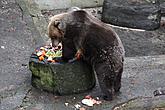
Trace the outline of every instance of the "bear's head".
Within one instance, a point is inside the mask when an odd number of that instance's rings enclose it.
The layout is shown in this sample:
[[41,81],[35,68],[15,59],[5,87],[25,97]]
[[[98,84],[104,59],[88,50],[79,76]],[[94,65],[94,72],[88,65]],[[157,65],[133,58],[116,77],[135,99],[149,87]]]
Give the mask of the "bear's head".
[[[86,12],[76,7],[72,7],[74,8],[69,9],[69,11],[65,13],[58,14],[51,17],[48,25],[48,35],[51,39],[52,43],[52,46],[57,46],[59,42],[61,42],[63,39],[66,33],[76,33],[75,29],[74,31],[73,31],[73,28],[76,29],[77,28],[73,26],[75,25],[76,26],[80,26],[80,22],[83,22],[85,17],[83,16]],[[72,25],[72,28],[69,27],[71,27]],[[79,24],[77,24],[78,22]],[[72,30],[73,32],[72,32],[71,32]]]
[[64,36],[65,24],[67,23],[62,23],[65,21],[62,19],[66,18],[67,14],[68,13],[63,13],[61,14],[55,15],[52,17],[50,19],[48,26],[48,35],[51,39],[52,43],[52,46],[57,46],[62,40],[62,39]]

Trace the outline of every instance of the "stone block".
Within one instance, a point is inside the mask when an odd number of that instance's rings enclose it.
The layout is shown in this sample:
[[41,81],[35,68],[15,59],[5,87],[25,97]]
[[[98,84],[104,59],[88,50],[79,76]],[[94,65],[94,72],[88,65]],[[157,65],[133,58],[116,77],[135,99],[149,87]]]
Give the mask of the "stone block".
[[39,61],[36,55],[32,54],[30,58],[29,65],[29,67],[32,73],[32,84],[34,87],[54,93],[58,93],[61,95],[65,95],[77,93],[80,93],[87,90],[91,89],[95,84],[95,76],[93,72],[92,67],[82,61],[75,61],[71,63],[50,63],[45,60],[43,61]]
[[120,26],[125,27],[136,28],[148,30],[153,30],[159,28],[160,26],[161,12],[159,2],[156,0],[105,0],[103,6],[103,8],[102,21],[107,23],[111,23],[111,24]]
[[38,5],[41,10],[48,9],[48,10],[59,9],[65,9],[75,6],[83,8],[86,7],[93,7],[102,6],[103,2],[103,0],[34,0],[34,2]]

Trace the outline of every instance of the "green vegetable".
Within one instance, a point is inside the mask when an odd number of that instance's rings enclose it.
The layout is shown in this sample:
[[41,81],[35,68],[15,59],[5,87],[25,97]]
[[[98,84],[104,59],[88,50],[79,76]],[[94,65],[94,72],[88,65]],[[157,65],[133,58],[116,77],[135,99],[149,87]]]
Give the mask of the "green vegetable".
[[56,51],[55,57],[62,57],[62,50],[57,50],[59,51]]

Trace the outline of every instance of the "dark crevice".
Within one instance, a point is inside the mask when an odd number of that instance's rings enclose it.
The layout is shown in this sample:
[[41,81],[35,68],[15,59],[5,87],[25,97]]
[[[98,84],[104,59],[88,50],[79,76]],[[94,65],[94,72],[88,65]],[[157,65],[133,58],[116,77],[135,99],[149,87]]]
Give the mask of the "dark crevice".
[[13,110],[17,110],[20,109],[24,110],[25,109],[24,104],[28,102],[27,99],[28,99],[28,95],[29,95],[32,89],[33,88],[29,88],[26,93],[23,99],[22,98],[22,103]]
[[21,12],[21,17],[22,21],[24,18],[23,19],[24,13],[24,12],[22,8],[19,3],[16,2],[16,3],[19,8]]

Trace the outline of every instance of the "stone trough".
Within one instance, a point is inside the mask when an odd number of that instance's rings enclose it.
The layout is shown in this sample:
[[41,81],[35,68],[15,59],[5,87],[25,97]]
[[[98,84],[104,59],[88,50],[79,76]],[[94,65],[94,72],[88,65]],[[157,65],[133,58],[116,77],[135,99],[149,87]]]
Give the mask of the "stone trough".
[[51,63],[45,60],[41,61],[38,60],[38,56],[36,54],[32,54],[30,58],[29,65],[29,67],[32,73],[32,85],[37,88],[39,89],[49,91],[47,92],[57,93],[61,95],[67,95],[71,94],[80,93],[90,89],[94,87],[95,83],[95,76],[92,70],[92,67],[88,65],[84,62],[80,60],[78,62],[78,60],[68,63],[70,62]]

